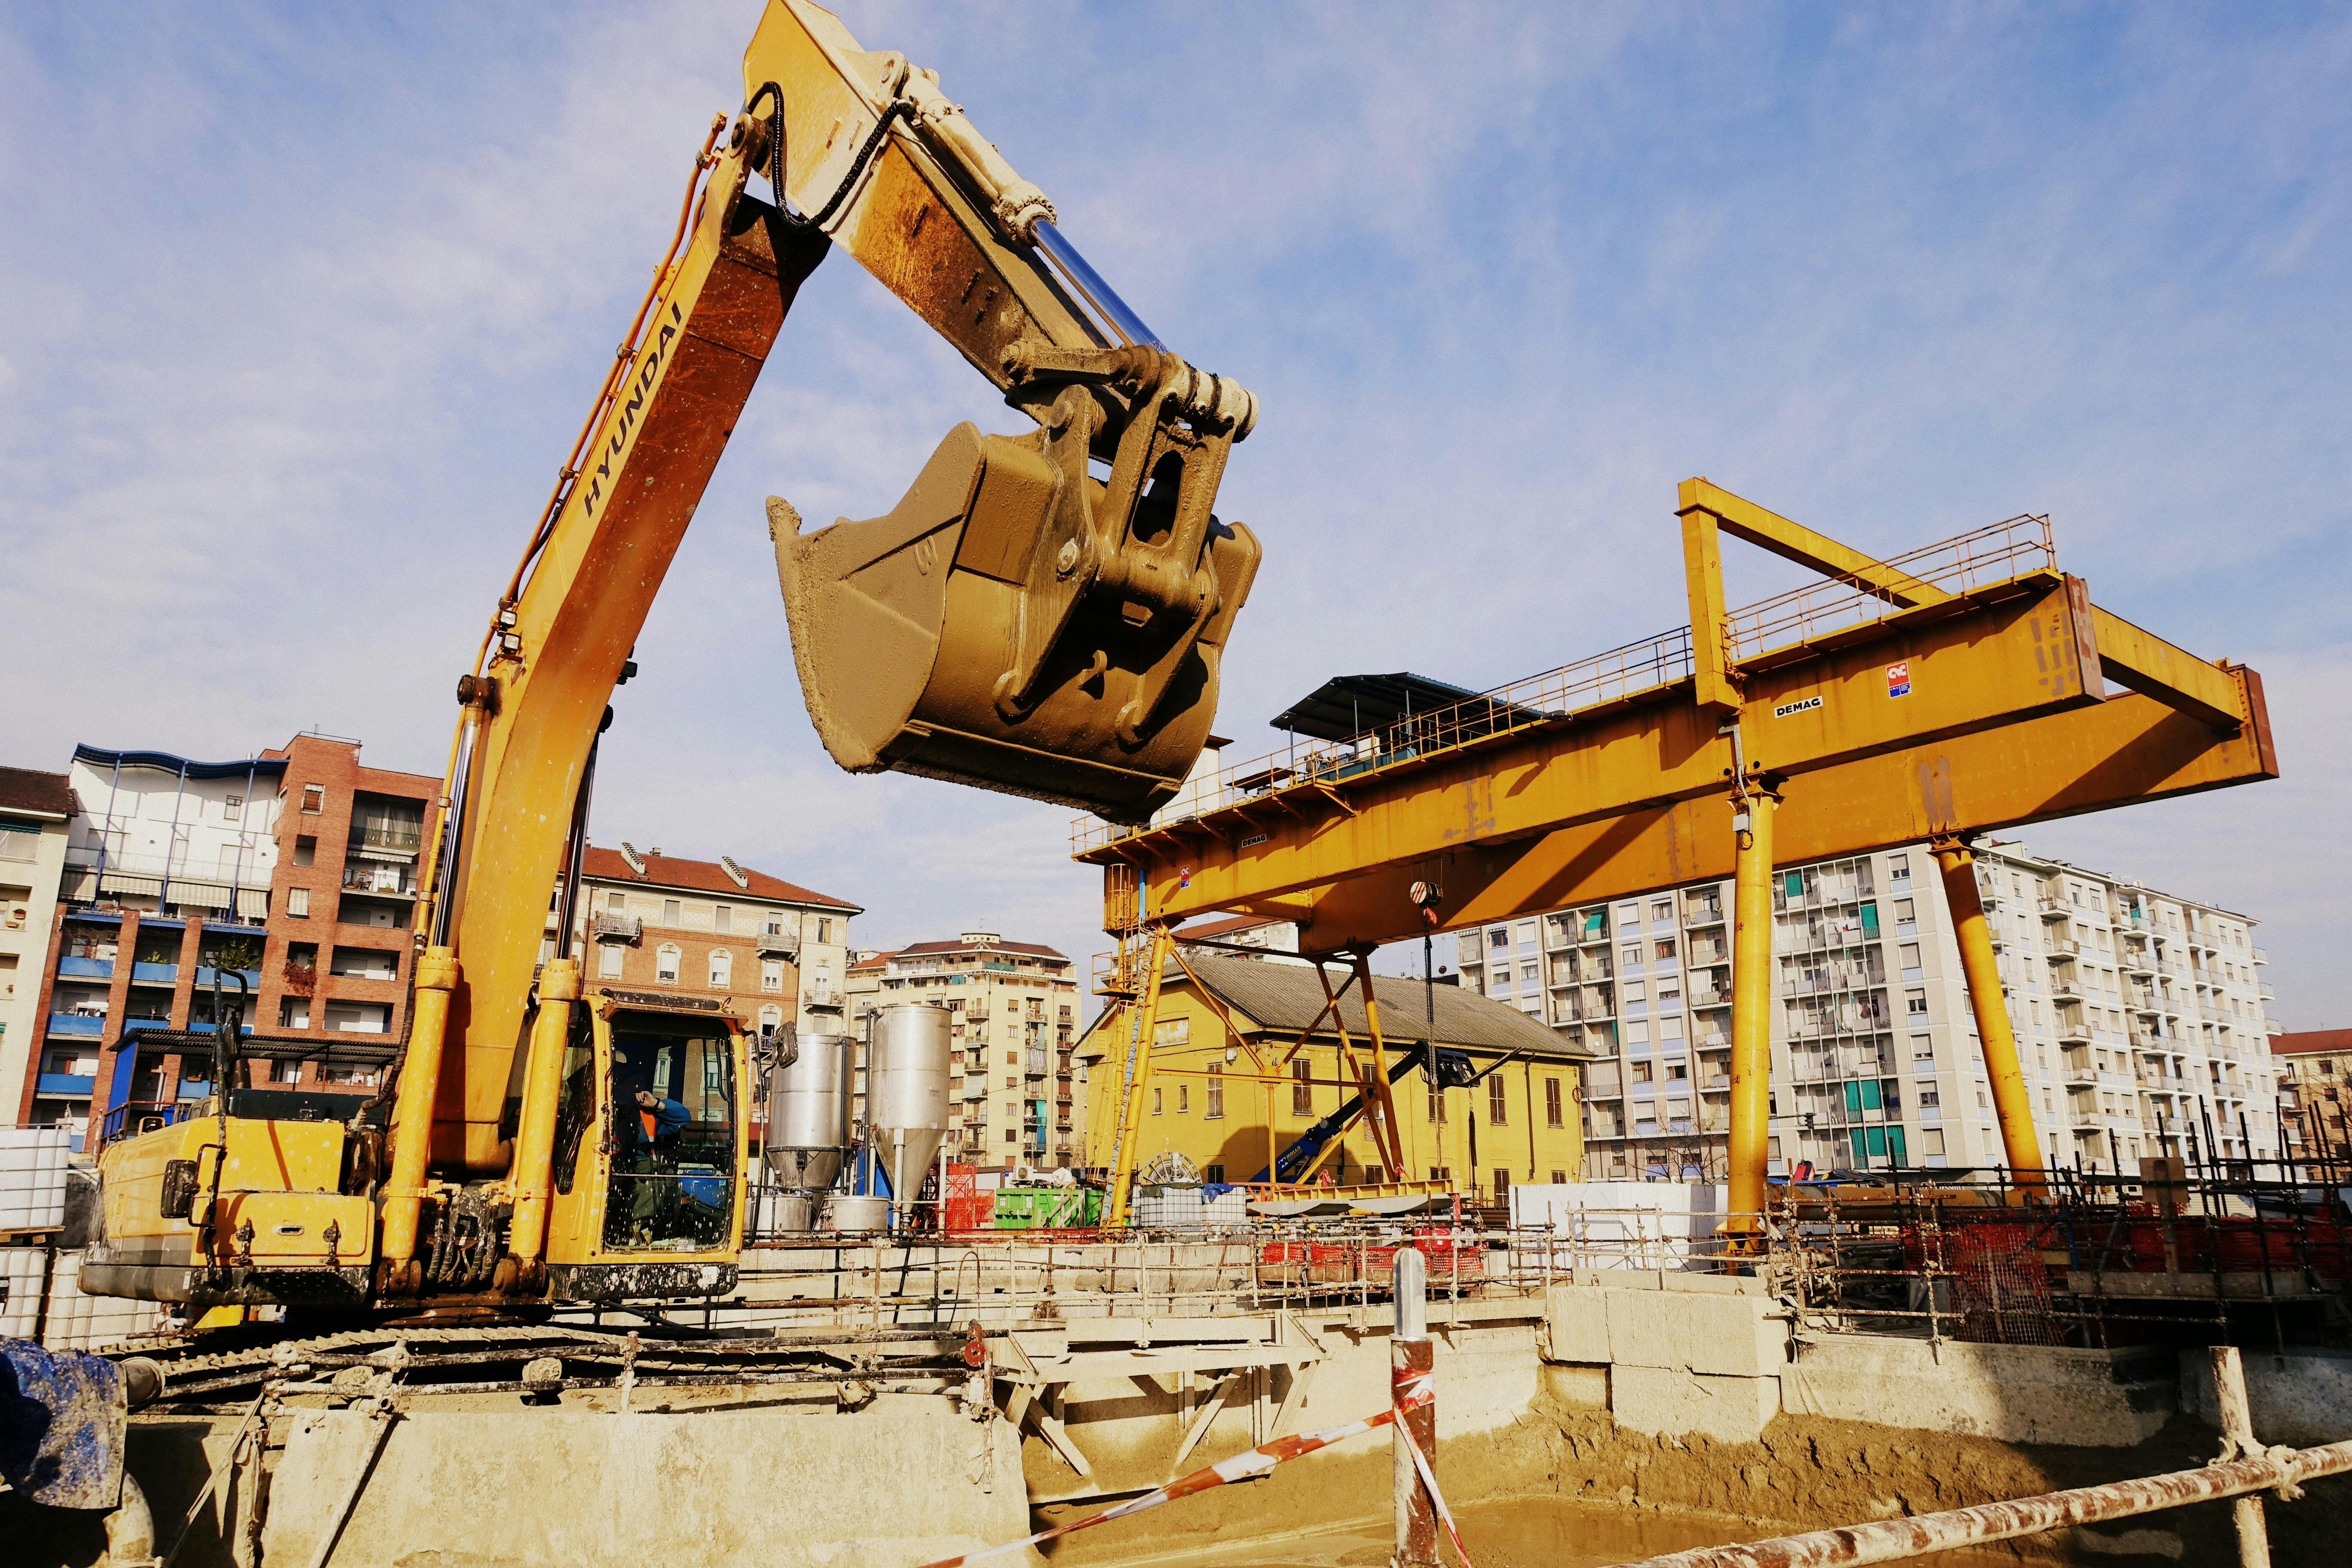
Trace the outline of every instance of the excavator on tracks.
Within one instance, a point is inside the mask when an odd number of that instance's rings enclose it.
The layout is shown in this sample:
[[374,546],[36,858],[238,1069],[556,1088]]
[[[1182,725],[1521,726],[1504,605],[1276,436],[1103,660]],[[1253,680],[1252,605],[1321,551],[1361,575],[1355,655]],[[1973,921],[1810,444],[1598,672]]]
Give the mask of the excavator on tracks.
[[1118,823],[1141,822],[1179,789],[1205,742],[1217,700],[1220,655],[1260,560],[1256,538],[1212,510],[1229,451],[1255,425],[1255,399],[1233,379],[1200,371],[1161,343],[1060,233],[1054,205],[976,131],[931,71],[858,45],[835,16],[802,0],[769,0],[743,61],[743,108],[711,122],[667,250],[457,693],[460,710],[419,907],[410,1023],[390,1083],[347,1119],[279,1120],[237,1089],[248,1047],[223,1023],[214,1099],[194,1118],[114,1142],[100,1154],[101,1228],[79,1275],[85,1291],[173,1303],[189,1313],[273,1307],[317,1327],[531,1321],[561,1306],[709,1300],[734,1289],[743,1223],[749,1089],[757,1053],[743,1019],[713,1001],[586,984],[571,943],[596,751],[648,608],[803,280],[833,248],[845,249],[959,351],[1032,426],[1014,436],[951,430],[890,512],[806,531],[788,502],[772,498],[768,516],[800,683],[818,735],[844,767],[927,775],[1081,806]]

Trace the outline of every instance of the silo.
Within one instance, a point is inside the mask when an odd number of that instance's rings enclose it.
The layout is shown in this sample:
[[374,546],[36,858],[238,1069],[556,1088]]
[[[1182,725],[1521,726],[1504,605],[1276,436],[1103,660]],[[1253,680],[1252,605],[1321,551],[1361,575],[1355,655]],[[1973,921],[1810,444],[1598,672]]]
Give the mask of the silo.
[[942,1007],[920,1003],[888,1005],[873,1014],[866,1115],[876,1156],[887,1174],[893,1197],[902,1215],[917,1195],[947,1130],[949,1078],[953,1049],[950,1014]]
[[853,1106],[852,1039],[844,1034],[801,1036],[797,1058],[788,1067],[771,1068],[768,1079],[766,1160],[784,1187],[803,1192],[824,1192],[834,1187],[846,1151],[851,1147]]

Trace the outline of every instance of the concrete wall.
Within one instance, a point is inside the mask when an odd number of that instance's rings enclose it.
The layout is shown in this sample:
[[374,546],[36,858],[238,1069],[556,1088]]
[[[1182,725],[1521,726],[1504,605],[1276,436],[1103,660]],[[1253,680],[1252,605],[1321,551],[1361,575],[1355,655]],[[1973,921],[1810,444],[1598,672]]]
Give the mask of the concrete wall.
[[2129,1447],[2155,1434],[2179,1407],[2170,1352],[2145,1350],[2096,1351],[2058,1347],[1980,1344],[1866,1335],[1811,1336],[1781,1379],[1783,1409],[1801,1414],[2022,1443],[2093,1447]]
[[[790,1415],[772,1409],[608,1415],[570,1409],[409,1415],[394,1426],[333,1555],[338,1563],[464,1564],[466,1568],[645,1568],[647,1563],[900,1568],[1019,1539],[1030,1531],[1017,1445],[1001,1421],[971,1422],[938,1399],[851,1415]],[[342,1411],[310,1413],[293,1421],[270,1492],[264,1561],[309,1563],[376,1437],[371,1416]],[[1034,1552],[1004,1561],[1035,1563]]]
[[1569,1284],[1548,1292],[1544,1335],[1545,1359],[1565,1366],[1606,1370],[1608,1407],[1618,1425],[1654,1435],[1704,1435],[1721,1441],[1754,1441],[1781,1407],[1780,1377],[1789,1363],[1786,1310],[1754,1280],[1673,1271],[1609,1270],[1609,1285]]
[[[2352,1352],[2299,1348],[2284,1355],[2251,1350],[2242,1352],[2254,1435],[2265,1444],[2313,1447],[2352,1438]],[[2218,1426],[2210,1352],[2202,1348],[2179,1352],[2178,1372],[2181,1407],[2208,1425]]]

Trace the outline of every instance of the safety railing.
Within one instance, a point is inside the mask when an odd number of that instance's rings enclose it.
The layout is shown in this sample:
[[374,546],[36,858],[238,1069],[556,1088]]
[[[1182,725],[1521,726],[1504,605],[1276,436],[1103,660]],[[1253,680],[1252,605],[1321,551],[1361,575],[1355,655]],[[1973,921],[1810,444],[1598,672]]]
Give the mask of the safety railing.
[[[2055,569],[2054,547],[2048,516],[2022,514],[1886,560],[1902,581],[1956,595],[1979,591],[2033,573]],[[1904,608],[1851,580],[1835,578],[1808,584],[1727,615],[1727,653],[1735,663],[1885,618]]]

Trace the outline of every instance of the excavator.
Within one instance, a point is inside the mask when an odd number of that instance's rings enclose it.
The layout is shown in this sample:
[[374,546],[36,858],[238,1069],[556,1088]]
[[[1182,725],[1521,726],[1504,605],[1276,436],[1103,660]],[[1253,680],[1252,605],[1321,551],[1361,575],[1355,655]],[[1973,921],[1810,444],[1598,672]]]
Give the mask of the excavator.
[[112,1142],[100,1155],[101,1228],[79,1275],[85,1291],[173,1303],[191,1315],[272,1307],[296,1320],[452,1321],[727,1294],[737,1281],[754,1041],[731,1009],[709,1000],[585,984],[572,947],[594,759],[650,605],[803,280],[841,247],[947,340],[1029,423],[1019,435],[952,429],[887,515],[806,531],[788,502],[772,497],[767,512],[799,679],[817,734],[845,768],[907,772],[1079,806],[1117,823],[1142,823],[1183,784],[1214,719],[1221,654],[1260,560],[1255,536],[1212,511],[1229,453],[1256,422],[1252,394],[1169,351],[1061,234],[1054,205],[976,131],[931,71],[858,45],[836,17],[804,0],[769,0],[743,60],[744,103],[706,135],[668,246],[467,671],[419,905],[410,1020],[389,1084],[346,1119],[272,1119],[269,1097],[236,1088],[252,1043],[222,1021],[214,1100],[190,1120]]

